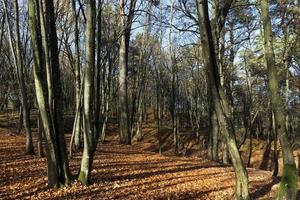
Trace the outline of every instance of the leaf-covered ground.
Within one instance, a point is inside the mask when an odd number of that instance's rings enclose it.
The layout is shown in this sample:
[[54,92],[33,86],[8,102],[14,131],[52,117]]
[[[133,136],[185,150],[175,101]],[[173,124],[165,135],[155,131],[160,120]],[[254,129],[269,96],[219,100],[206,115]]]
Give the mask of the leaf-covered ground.
[[[108,141],[104,144],[99,143],[94,160],[92,175],[91,185],[87,187],[75,181],[70,187],[58,189],[47,189],[47,175],[46,162],[45,158],[41,158],[24,154],[25,137],[24,134],[16,134],[17,115],[0,115],[0,199],[121,199],[213,199],[231,199],[234,191],[234,184],[235,176],[232,167],[209,161],[205,159],[205,152],[194,151],[184,154],[190,157],[176,156],[173,155],[172,146],[172,137],[166,128],[164,135],[165,140],[164,155],[157,155],[157,146],[155,137],[156,133],[155,126],[147,125],[144,129],[145,136],[143,142],[140,143],[134,142],[133,146],[119,145],[117,141],[117,129],[113,126],[109,126],[109,134]],[[271,179],[272,172],[248,168],[251,195],[253,199],[273,199],[279,183],[279,179]],[[81,153],[75,153],[73,157],[70,161],[71,170],[74,175],[78,172],[81,157]],[[71,126],[66,129],[72,128],[72,122],[65,124]],[[185,146],[192,147],[188,141]],[[261,156],[253,161],[261,160]],[[71,136],[67,135],[67,142]]]
[[[118,145],[116,141],[111,141],[105,144],[99,144],[97,150],[95,157],[92,174],[92,184],[87,187],[75,182],[70,187],[58,189],[48,189],[46,175],[46,162],[44,158],[40,158],[33,156],[24,155],[24,145],[25,137],[22,135],[11,134],[7,133],[7,129],[1,129],[0,134],[0,199],[231,199],[234,187],[234,173],[232,167],[227,166],[223,166],[217,163],[211,162],[201,157],[189,157],[161,156],[153,152],[145,151],[145,146],[151,144],[138,144],[131,146]],[[272,199],[277,188],[279,180],[271,178],[271,172],[252,169],[248,169],[249,174],[251,195],[255,199]],[[80,162],[80,155],[76,153],[70,164],[73,174],[77,172]]]

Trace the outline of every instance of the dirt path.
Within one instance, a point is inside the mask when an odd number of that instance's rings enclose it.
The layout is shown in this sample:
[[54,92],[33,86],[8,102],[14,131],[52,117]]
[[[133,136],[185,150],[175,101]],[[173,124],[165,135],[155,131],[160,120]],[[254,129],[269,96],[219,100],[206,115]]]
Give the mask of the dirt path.
[[[0,199],[223,199],[231,199],[234,187],[234,173],[232,168],[225,166],[199,158],[189,158],[169,156],[161,156],[151,152],[143,150],[144,145],[122,146],[113,141],[106,144],[99,144],[96,154],[92,174],[92,183],[89,187],[83,186],[78,183],[74,183],[71,187],[59,189],[47,189],[46,185],[47,181],[46,176],[46,163],[45,159],[24,155],[24,136],[18,136],[0,131]],[[275,191],[278,186],[278,180],[271,180],[271,172],[249,169],[250,188],[253,199],[272,199]],[[73,175],[77,172],[80,162],[80,155],[76,153],[70,164]]]

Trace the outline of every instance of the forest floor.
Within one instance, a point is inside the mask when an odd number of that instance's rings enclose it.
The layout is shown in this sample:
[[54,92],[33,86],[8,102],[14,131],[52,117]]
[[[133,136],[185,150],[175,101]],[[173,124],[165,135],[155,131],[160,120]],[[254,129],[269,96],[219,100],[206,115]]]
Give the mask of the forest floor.
[[[191,156],[175,156],[168,152],[163,155],[158,155],[154,139],[149,138],[140,143],[134,142],[132,146],[124,145],[119,145],[115,136],[109,136],[108,141],[104,144],[98,144],[97,150],[95,155],[91,177],[91,185],[84,186],[77,182],[68,187],[57,189],[47,189],[47,176],[46,159],[35,156],[24,155],[24,150],[25,138],[24,134],[18,134],[1,124],[1,115],[0,118],[0,199],[118,199],[208,199],[217,200],[232,199],[232,195],[234,191],[235,174],[232,167],[205,159],[205,152],[200,152]],[[273,179],[271,171],[260,170],[252,168],[248,168],[250,193],[253,199],[273,199],[279,184],[280,178]],[[77,174],[80,164],[81,154],[76,152],[70,162],[71,170],[73,174]],[[156,130],[149,126],[144,133],[149,135]],[[117,130],[110,127],[111,134]]]

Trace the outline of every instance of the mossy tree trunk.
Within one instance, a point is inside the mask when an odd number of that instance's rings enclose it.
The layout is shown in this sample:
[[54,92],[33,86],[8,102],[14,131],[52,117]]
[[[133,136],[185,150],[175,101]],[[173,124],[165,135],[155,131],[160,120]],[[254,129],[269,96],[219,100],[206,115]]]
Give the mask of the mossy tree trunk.
[[231,121],[231,115],[229,107],[227,98],[221,85],[219,79],[218,65],[217,63],[214,42],[212,34],[209,16],[208,11],[208,4],[207,0],[196,0],[199,26],[201,33],[202,57],[205,65],[208,71],[209,83],[208,83],[210,88],[220,130],[223,134],[225,138],[231,158],[235,172],[236,176],[235,199],[250,199],[248,188],[248,176],[237,147],[235,138],[233,132],[233,125]]
[[278,70],[276,66],[275,60],[275,56],[273,48],[273,36],[270,17],[269,14],[269,0],[261,0],[260,6],[261,8],[261,17],[264,31],[263,32],[264,41],[265,59],[267,67],[268,73],[268,81],[270,96],[271,108],[274,113],[275,123],[275,130],[278,134],[278,135],[282,150],[283,162],[283,172],[279,189],[277,193],[276,199],[287,199],[291,200],[296,199],[297,191],[297,171],[293,155],[293,152],[290,144],[289,144],[287,131],[285,123],[286,119],[284,111],[285,111],[283,100],[280,96],[280,90],[278,74]]

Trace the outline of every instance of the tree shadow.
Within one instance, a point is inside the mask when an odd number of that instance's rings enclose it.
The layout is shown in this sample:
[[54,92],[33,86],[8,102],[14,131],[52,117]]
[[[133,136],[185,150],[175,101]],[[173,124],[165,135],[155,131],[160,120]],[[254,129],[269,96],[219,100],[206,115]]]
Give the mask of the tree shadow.
[[[176,168],[166,170],[162,169],[158,171],[147,172],[134,174],[122,175],[114,175],[110,174],[106,176],[100,176],[99,178],[103,180],[101,181],[107,181],[111,182],[118,181],[127,180],[138,179],[142,179],[154,176],[163,175],[169,173],[174,173],[185,172],[189,171],[202,169],[216,167],[216,166],[200,166],[186,167],[187,166],[179,167],[176,166]],[[220,167],[221,166],[217,166],[218,167]],[[146,168],[145,170],[147,170]]]
[[262,161],[259,167],[259,169],[263,170],[267,170],[268,168],[268,164],[270,159],[271,147],[271,143],[270,141],[267,145],[263,155]]
[[262,187],[257,190],[254,191],[251,195],[253,199],[259,199],[259,198],[264,196],[270,192],[273,186],[279,183],[280,182],[280,178],[273,178],[271,182],[262,186]]

